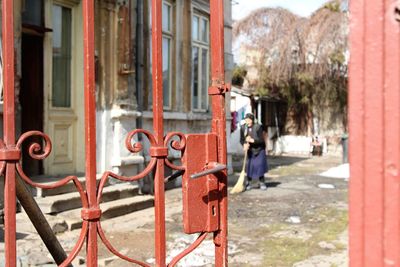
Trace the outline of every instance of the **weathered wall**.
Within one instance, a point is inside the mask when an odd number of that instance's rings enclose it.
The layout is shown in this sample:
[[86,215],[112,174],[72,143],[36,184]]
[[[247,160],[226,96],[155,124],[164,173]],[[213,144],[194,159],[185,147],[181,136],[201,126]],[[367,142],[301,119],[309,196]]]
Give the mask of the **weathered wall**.
[[[133,155],[126,150],[124,143],[127,132],[137,128],[152,129],[151,110],[148,102],[150,41],[150,30],[148,26],[149,12],[149,0],[128,1],[110,0],[96,0],[95,5],[96,66],[97,114],[96,120],[97,126],[97,171],[101,172],[111,169],[122,174],[132,174],[137,172],[137,167],[142,165],[144,157],[140,155]],[[192,84],[191,63],[192,52],[191,25],[193,9],[196,8],[208,14],[209,6],[208,1],[202,0],[189,1],[183,0],[175,0],[174,5],[174,23],[175,31],[173,50],[173,85],[171,110],[167,111],[165,117],[165,132],[178,130],[186,133],[193,132],[208,132],[210,128],[211,116],[210,110],[203,112],[192,112],[191,107],[191,89]],[[225,48],[226,82],[231,80],[232,59],[231,36],[231,4],[229,0],[225,0],[225,35]],[[20,0],[15,2],[16,34],[16,62],[17,66],[16,95],[18,95],[21,55],[20,47],[21,39]],[[80,142],[77,148],[77,169],[84,169],[84,146]],[[83,141],[84,131],[84,117],[80,115],[77,124],[77,138]],[[83,72],[78,71],[77,79],[83,81]],[[78,49],[75,53],[83,53],[80,45]],[[230,133],[230,123],[228,119],[227,128]],[[225,104],[229,107],[229,95]],[[229,115],[229,108],[227,108],[227,115]],[[142,110],[146,111],[142,117]],[[83,102],[83,98],[78,99]]]
[[127,175],[131,175],[137,173],[137,165],[143,162],[143,157],[131,154],[125,147],[125,138],[128,132],[136,128],[136,120],[141,112],[137,112],[136,85],[135,73],[136,53],[137,0],[121,1],[116,0],[102,1],[98,0],[96,4],[96,10],[97,14],[96,19],[96,68],[97,74],[96,78],[97,92],[97,142],[98,172],[103,172],[107,170],[112,170],[117,173]]
[[[195,0],[193,1],[181,0],[172,1],[174,8],[173,18],[174,32],[172,69],[173,73],[172,84],[172,101],[170,110],[164,110],[164,129],[165,133],[173,131],[177,131],[185,133],[204,133],[210,131],[211,123],[211,110],[200,112],[191,110],[192,66],[192,16],[195,9],[203,14],[209,14],[209,1],[203,0]],[[138,57],[143,56],[143,61],[142,72],[144,73],[143,77],[143,87],[137,89],[142,90],[144,98],[142,105],[139,109],[144,109],[143,115],[140,119],[144,129],[152,131],[152,111],[149,103],[150,93],[148,89],[151,85],[150,78],[150,42],[151,34],[149,25],[150,13],[148,0],[144,0],[144,13],[143,24],[144,48],[142,53],[138,52]],[[232,46],[232,32],[231,3],[229,0],[225,0],[225,69],[226,81],[230,83],[232,75],[233,63]],[[230,133],[230,116],[229,107],[230,97],[228,93],[226,100],[227,120],[227,132]],[[179,154],[174,154],[176,158],[179,158]],[[149,158],[144,151],[147,161]],[[231,161],[230,155],[227,161]]]
[[135,77],[135,57],[136,23],[136,1],[121,1],[113,0],[103,1],[97,0],[96,6],[96,81],[98,92],[98,103],[97,108],[102,109],[122,108],[132,110],[137,109]]

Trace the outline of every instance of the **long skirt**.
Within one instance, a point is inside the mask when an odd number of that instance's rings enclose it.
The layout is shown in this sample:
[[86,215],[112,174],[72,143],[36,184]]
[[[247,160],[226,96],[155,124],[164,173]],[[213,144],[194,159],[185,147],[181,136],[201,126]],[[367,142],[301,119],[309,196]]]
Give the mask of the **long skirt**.
[[263,149],[256,155],[252,154],[250,150],[248,153],[248,159],[246,168],[247,176],[248,177],[253,179],[257,179],[261,177],[264,177],[264,174],[268,171],[268,167],[266,154],[264,149]]

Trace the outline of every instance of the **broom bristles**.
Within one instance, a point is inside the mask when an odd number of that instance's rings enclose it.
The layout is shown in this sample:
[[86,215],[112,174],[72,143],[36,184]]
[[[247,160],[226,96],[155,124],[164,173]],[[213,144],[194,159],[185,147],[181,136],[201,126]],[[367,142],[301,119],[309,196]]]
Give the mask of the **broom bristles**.
[[245,175],[246,175],[244,170],[243,169],[239,177],[237,182],[230,192],[231,194],[240,193],[244,191],[244,183]]
[[232,194],[239,193],[243,192],[245,188],[244,187],[244,182],[246,174],[245,169],[246,164],[247,160],[247,151],[245,151],[245,155],[244,156],[242,170],[238,179],[238,180],[235,185],[230,192]]

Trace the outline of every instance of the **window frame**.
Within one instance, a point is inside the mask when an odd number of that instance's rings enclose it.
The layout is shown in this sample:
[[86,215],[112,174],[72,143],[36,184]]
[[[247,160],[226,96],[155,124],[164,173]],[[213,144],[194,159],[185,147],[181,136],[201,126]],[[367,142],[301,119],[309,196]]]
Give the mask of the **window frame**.
[[[173,70],[175,38],[175,26],[174,5],[174,0],[162,0],[162,11],[165,5],[170,6],[169,13],[170,18],[169,21],[170,25],[170,30],[165,30],[162,24],[162,43],[165,38],[169,40],[169,65],[169,77],[168,104],[165,100],[164,93],[164,85],[163,88],[163,109],[168,111],[172,109],[172,92],[174,83],[173,82]],[[149,18],[148,22],[149,28],[149,58],[148,75],[147,104],[147,109],[151,110],[153,106],[152,99],[153,90],[152,75],[152,63],[153,65],[152,52],[153,45],[152,42],[152,31],[151,8],[151,0],[149,0],[149,8],[148,12]],[[164,58],[164,51],[162,51]]]
[[45,15],[48,19],[44,21],[52,30],[53,26],[53,6],[56,5],[61,7],[70,9],[71,13],[71,43],[70,50],[71,48],[70,63],[70,100],[70,107],[58,107],[53,105],[53,83],[54,85],[53,76],[53,32],[49,32],[50,38],[48,45],[51,50],[49,57],[50,63],[49,67],[50,73],[49,82],[49,108],[52,110],[71,110],[75,108],[75,90],[73,90],[73,82],[75,79],[74,67],[76,63],[76,54],[74,53],[75,47],[75,36],[76,18],[77,6],[80,2],[76,0],[54,0],[49,3],[48,8],[49,9]]
[[[55,64],[54,41],[54,31],[52,33],[52,45],[51,43],[52,49],[51,55],[52,65],[52,69],[51,74],[52,72],[51,95],[51,100],[50,104],[52,108],[61,109],[69,109],[73,108],[73,102],[72,104],[73,94],[72,90],[73,84],[72,85],[73,77],[73,49],[72,45],[73,27],[73,8],[54,2],[52,4],[52,23],[54,17],[54,7],[56,6],[60,8],[63,16],[63,9],[69,10],[70,16],[69,20],[70,26],[69,24],[70,30],[69,34],[68,47],[68,54],[59,53],[61,58],[65,57],[68,62],[69,68],[69,74],[66,78],[70,81],[68,81],[69,88],[65,88],[68,91],[64,92],[68,94],[68,101],[67,98],[63,101],[67,101],[69,105],[63,106],[55,105],[55,99],[53,98],[54,94],[55,84],[54,78],[55,70],[54,68]],[[63,20],[61,20],[61,31],[60,35],[61,41],[61,52],[64,44],[63,33],[63,23],[62,25]],[[52,26],[53,30],[54,28],[53,22]]]
[[[197,10],[193,10],[191,21],[191,41],[192,47],[191,51],[192,57],[191,56],[192,64],[191,73],[192,77],[191,84],[191,110],[195,112],[207,112],[209,109],[209,102],[208,89],[210,85],[210,24],[209,15]],[[198,72],[197,76],[198,84],[196,89],[194,87],[194,69],[193,52],[195,48],[198,48],[198,61],[197,66]],[[207,51],[206,75],[207,75],[205,80],[209,82],[205,88],[205,92],[203,92],[203,56],[203,51]],[[198,18],[199,23],[197,27],[198,39],[194,38],[193,31],[194,17]],[[203,21],[207,21],[206,28],[206,33],[207,39],[203,41],[201,29]],[[197,94],[198,96],[196,108],[194,105],[194,92],[197,88]],[[203,103],[202,97],[204,93],[206,95],[206,99],[205,108],[202,107]]]

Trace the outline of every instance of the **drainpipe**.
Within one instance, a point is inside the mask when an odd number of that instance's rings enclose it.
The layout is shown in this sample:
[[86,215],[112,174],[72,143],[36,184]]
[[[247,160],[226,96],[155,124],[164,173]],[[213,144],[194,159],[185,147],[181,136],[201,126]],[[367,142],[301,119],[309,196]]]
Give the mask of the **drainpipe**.
[[[143,0],[137,0],[137,11],[136,18],[137,16],[136,31],[136,58],[135,56],[136,62],[136,91],[137,107],[137,111],[142,114],[143,108],[143,73],[143,69],[144,61],[143,63],[144,48],[143,43],[144,39],[143,16]],[[139,130],[143,127],[143,119],[141,114],[136,120],[136,125]],[[141,135],[138,136],[139,140],[141,139]]]
[[[143,15],[144,7],[143,0],[137,0],[137,8],[136,6],[137,11],[136,18],[137,16],[136,25],[136,48],[135,52],[136,66],[135,65],[136,71],[136,78],[135,76],[136,84],[136,90],[137,110],[140,114],[136,119],[136,129],[143,129],[143,96],[144,84],[143,80],[144,54],[144,44],[143,46],[144,38],[144,27],[143,22],[144,20]],[[144,180],[140,179],[138,182],[139,187],[141,192],[143,192],[144,184]],[[138,138],[139,143],[142,139],[142,136],[139,133]]]
[[[133,74],[137,71],[133,70],[134,64],[134,58],[135,44],[133,40],[134,36],[132,36],[133,28],[135,22],[133,18],[133,12],[132,1],[134,0],[129,0],[128,5],[128,20],[129,26],[128,24],[129,30],[128,32],[129,36],[128,35],[129,43],[129,57],[130,57],[127,62],[128,62],[130,75],[128,75],[128,98],[129,100],[129,95],[134,94],[135,85],[137,77],[138,76]],[[133,108],[135,107],[137,103],[133,103]]]

